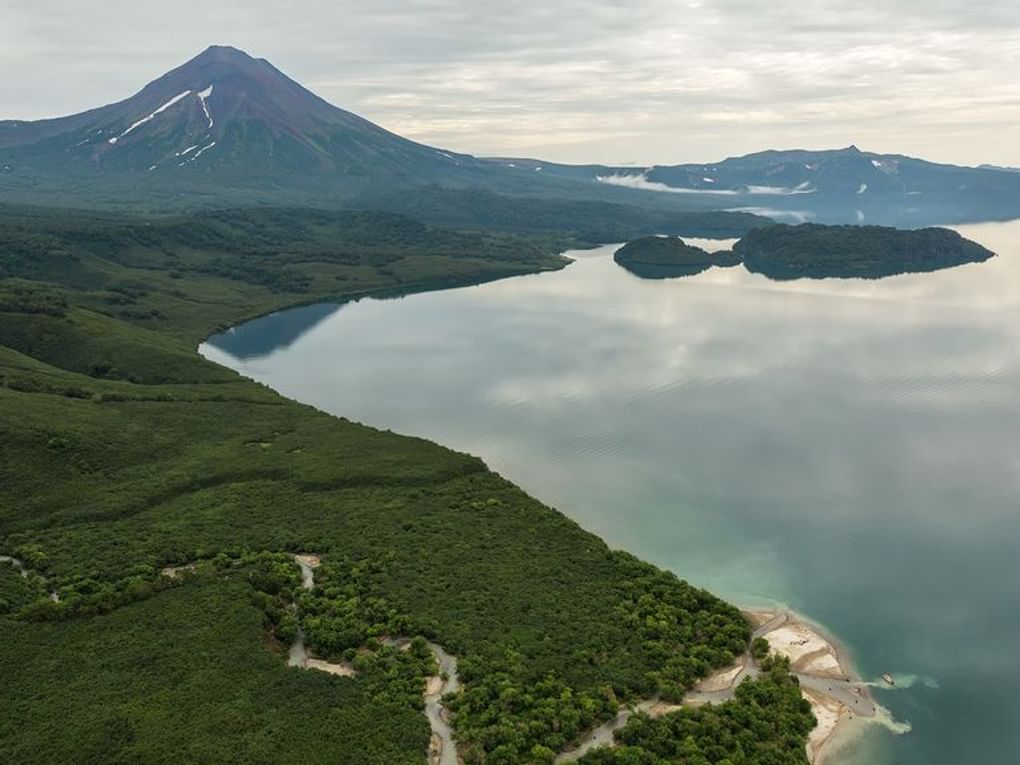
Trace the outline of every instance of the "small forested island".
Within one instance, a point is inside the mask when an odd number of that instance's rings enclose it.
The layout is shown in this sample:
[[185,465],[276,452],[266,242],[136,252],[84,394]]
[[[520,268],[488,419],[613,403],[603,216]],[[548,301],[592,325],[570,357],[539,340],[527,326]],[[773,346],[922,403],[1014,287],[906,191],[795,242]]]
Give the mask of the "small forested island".
[[949,229],[933,228],[910,230],[873,226],[803,224],[798,226],[780,225],[751,231],[734,246],[734,251],[749,271],[779,280],[802,278],[879,278],[898,274],[932,271],[974,262],[982,262],[994,256],[993,252]]
[[806,278],[880,278],[899,274],[932,271],[988,260],[996,254],[950,229],[932,228],[908,230],[874,226],[803,224],[797,226],[778,224],[751,230],[728,251],[710,253],[674,237],[648,237],[635,240],[621,247],[614,256],[619,265],[644,278],[667,278],[696,275],[713,266],[727,267],[743,263],[747,270],[775,280]]
[[652,236],[633,240],[615,252],[614,259],[618,264],[635,274],[644,278],[666,278],[695,275],[715,266],[727,267],[740,264],[740,260],[730,251],[711,253],[701,248],[688,244],[678,237],[667,237]]

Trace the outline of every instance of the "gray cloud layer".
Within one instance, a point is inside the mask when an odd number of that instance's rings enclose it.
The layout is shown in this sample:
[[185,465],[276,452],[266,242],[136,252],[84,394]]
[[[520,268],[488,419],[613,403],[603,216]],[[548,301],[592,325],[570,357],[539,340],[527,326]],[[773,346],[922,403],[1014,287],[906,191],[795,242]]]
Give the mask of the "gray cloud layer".
[[1020,2],[991,0],[980,5],[951,0],[864,0],[854,5],[828,0],[635,0],[627,4],[602,0],[506,3],[489,0],[425,0],[222,2],[183,0],[155,11],[148,4],[115,0],[94,7],[71,1],[0,0],[0,100],[2,117],[33,118],[73,112],[118,99],[212,43],[232,44],[264,57],[329,100],[412,138],[473,153],[528,155],[560,160],[642,164],[708,160],[769,147],[860,145],[871,150],[910,153],[942,161],[1020,163]]

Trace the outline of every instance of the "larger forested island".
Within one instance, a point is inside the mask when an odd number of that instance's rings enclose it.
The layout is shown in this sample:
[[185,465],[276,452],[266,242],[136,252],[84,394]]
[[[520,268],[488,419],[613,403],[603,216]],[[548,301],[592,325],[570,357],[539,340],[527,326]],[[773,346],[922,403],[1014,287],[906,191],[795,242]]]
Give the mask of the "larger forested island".
[[733,250],[749,271],[777,279],[842,277],[877,278],[905,273],[933,271],[969,263],[982,262],[994,256],[993,252],[949,229],[935,228],[909,230],[872,226],[802,224],[797,226],[777,225],[750,232],[734,245]]
[[633,273],[646,278],[662,278],[694,275],[714,266],[730,266],[743,263],[747,270],[777,280],[804,278],[879,278],[898,274],[933,271],[987,260],[996,254],[950,229],[932,228],[909,230],[872,226],[803,224],[795,226],[780,224],[751,230],[728,251],[711,253],[688,244],[676,237],[646,237],[629,242],[615,253],[616,262]]

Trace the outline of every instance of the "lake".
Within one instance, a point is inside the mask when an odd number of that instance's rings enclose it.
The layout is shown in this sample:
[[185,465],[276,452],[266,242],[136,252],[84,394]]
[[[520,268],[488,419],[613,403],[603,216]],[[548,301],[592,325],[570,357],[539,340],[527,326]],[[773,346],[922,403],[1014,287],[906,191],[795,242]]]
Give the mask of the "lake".
[[895,689],[876,689],[878,699],[913,730],[900,736],[876,727],[837,759],[854,765],[1008,763],[1020,760],[1020,440],[1020,222],[956,227],[1001,255],[988,263],[876,281],[844,280],[773,282],[735,267],[677,280],[641,281],[613,263],[614,246],[568,254],[577,261],[564,270],[406,298],[298,308],[254,321],[205,343],[202,353],[293,398],[365,423],[427,438],[483,457],[491,467],[609,541],[742,605],[784,604],[820,622],[847,645],[865,678],[891,671],[900,681]]

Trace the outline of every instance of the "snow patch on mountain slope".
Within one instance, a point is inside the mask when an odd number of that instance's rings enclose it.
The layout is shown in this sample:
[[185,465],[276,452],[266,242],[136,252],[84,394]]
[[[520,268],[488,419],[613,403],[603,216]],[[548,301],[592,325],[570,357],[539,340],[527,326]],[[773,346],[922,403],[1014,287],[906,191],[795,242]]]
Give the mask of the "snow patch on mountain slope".
[[203,147],[192,157],[190,161],[194,161],[198,159],[201,155],[209,149],[213,148],[218,142],[214,141],[209,144]]
[[211,96],[214,89],[214,85],[209,85],[206,89],[196,94],[200,101],[204,113],[208,121],[208,128],[210,129],[215,125],[208,106],[207,101]]
[[150,114],[134,123],[118,136],[109,139],[109,143],[113,145],[136,129],[146,124],[152,120],[157,116],[185,98],[193,92],[189,89],[179,94],[167,102]]

